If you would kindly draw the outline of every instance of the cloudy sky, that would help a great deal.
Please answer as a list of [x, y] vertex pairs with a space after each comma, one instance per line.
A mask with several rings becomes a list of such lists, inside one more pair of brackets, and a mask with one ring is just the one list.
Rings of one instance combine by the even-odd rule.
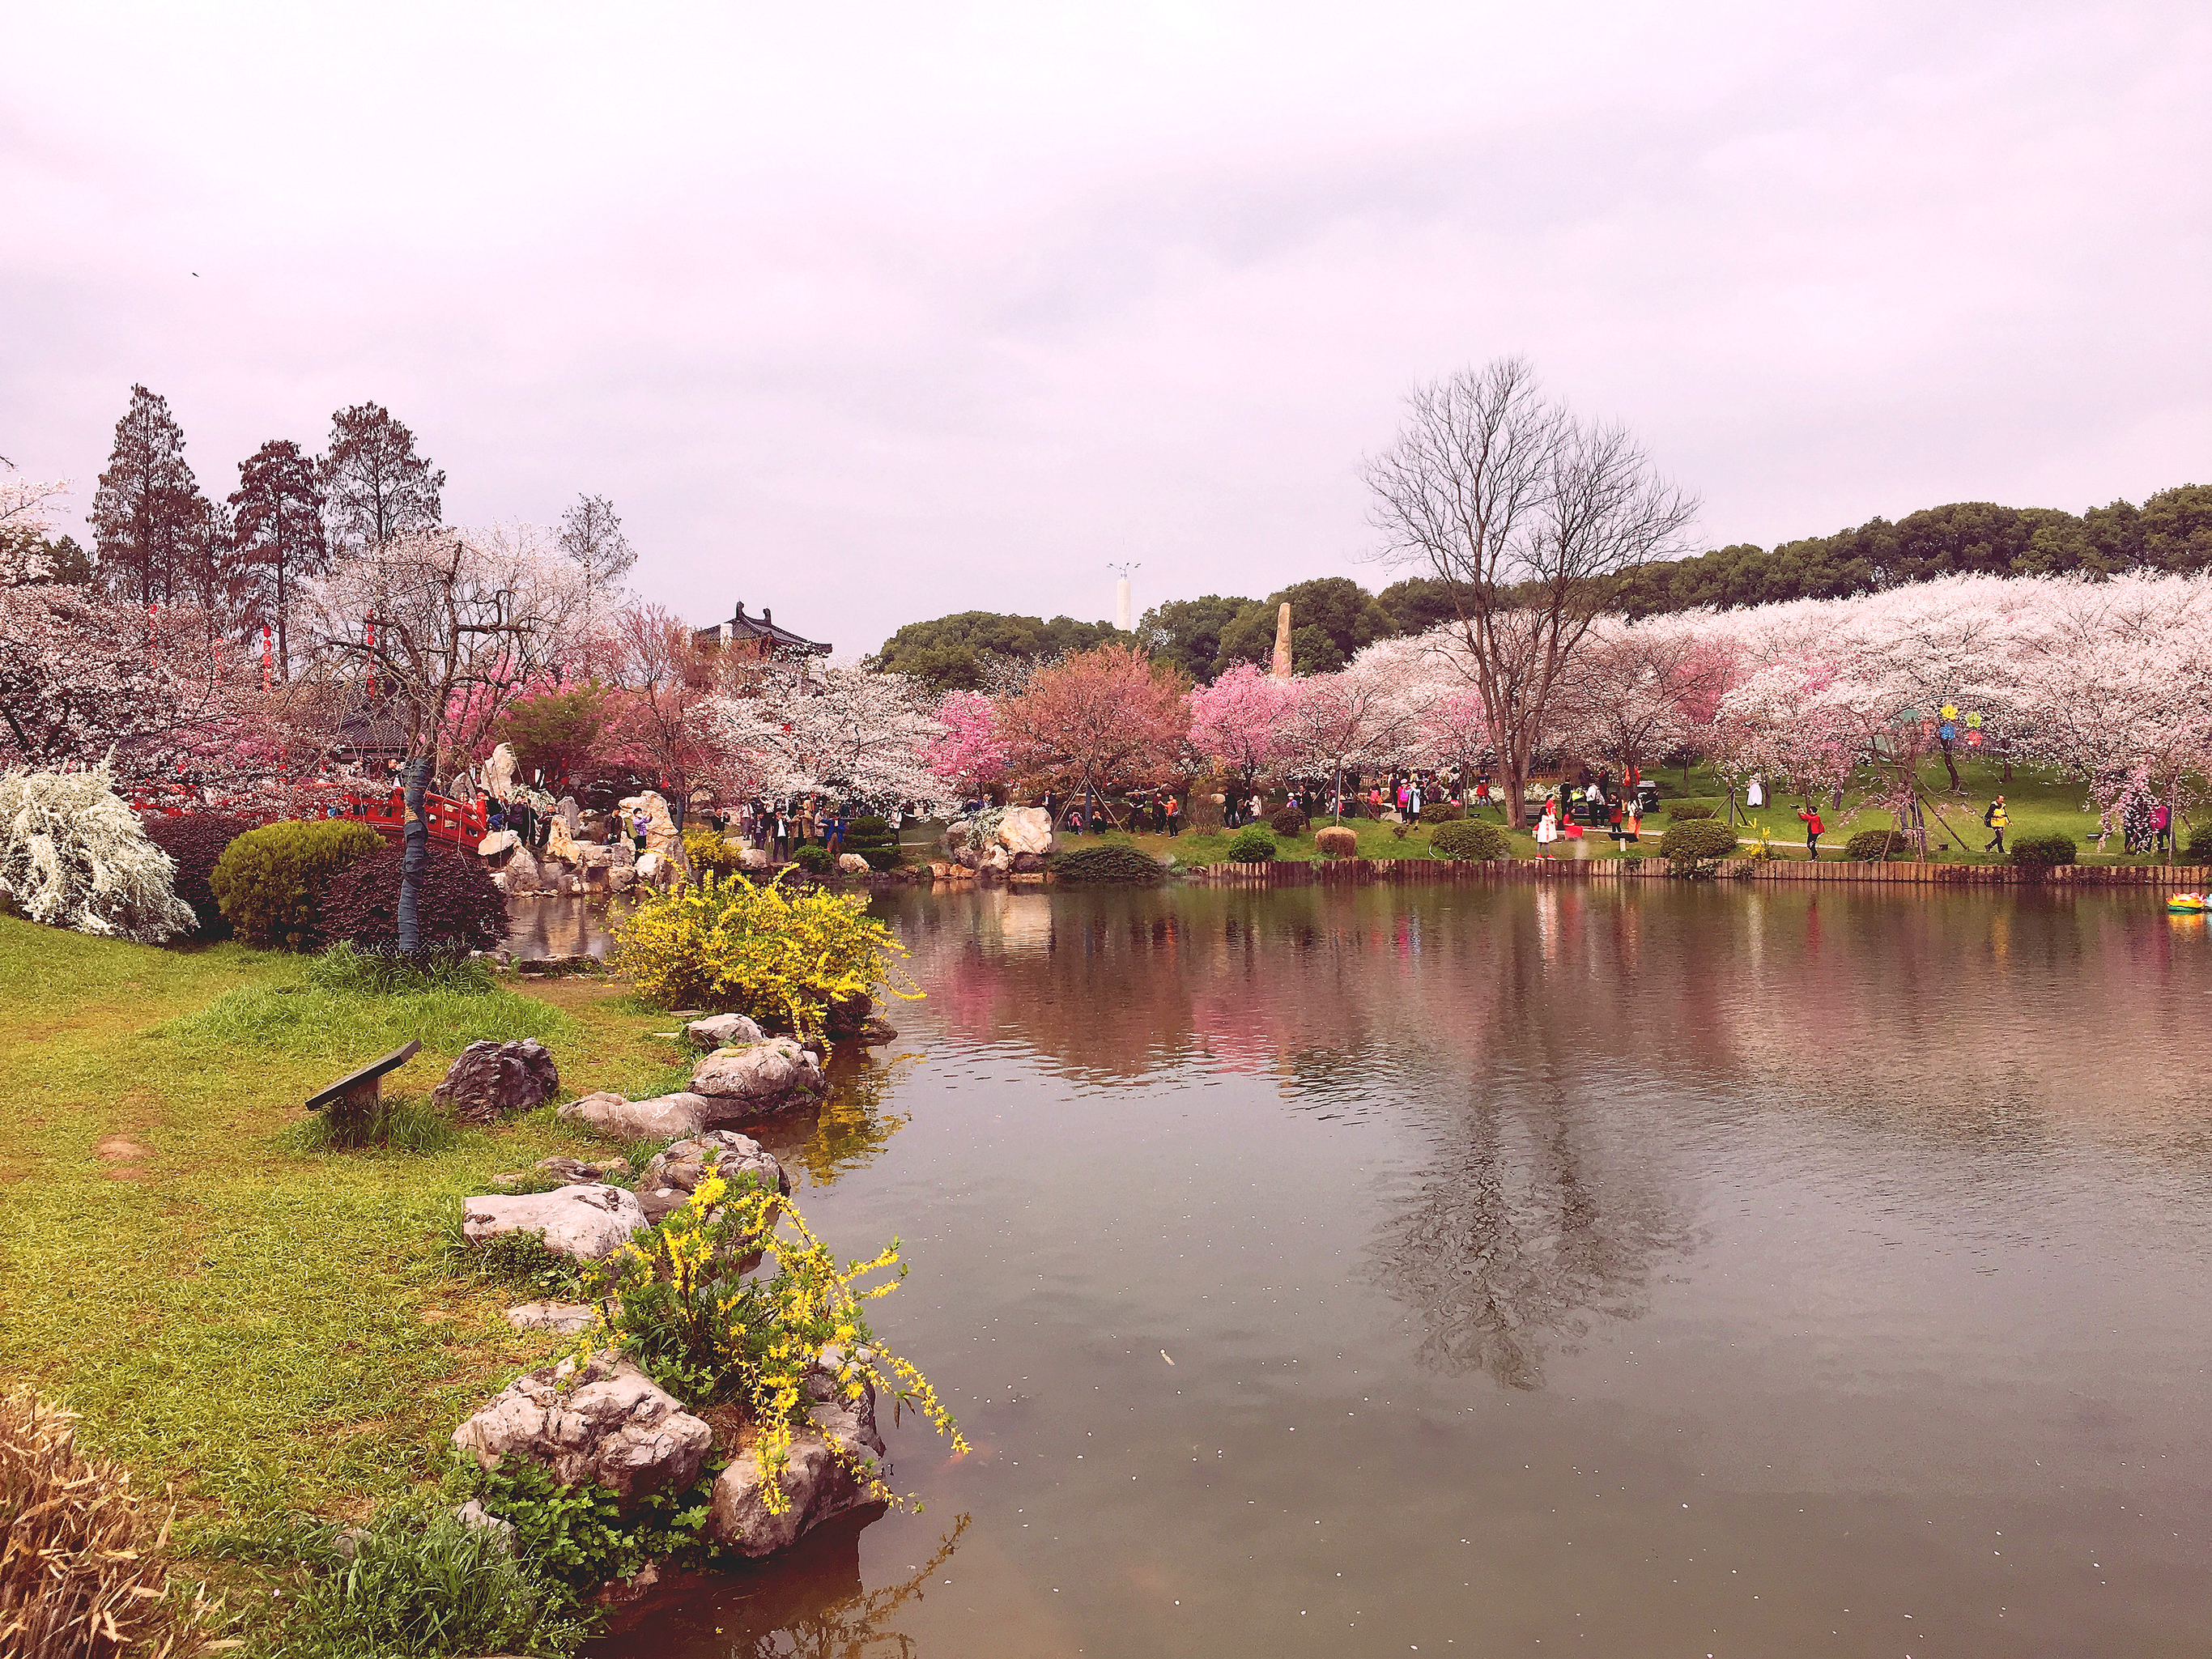
[[2188, 3], [1301, 5], [125, 6], [12, 7], [0, 87], [0, 450], [29, 474], [75, 477], [79, 519], [133, 380], [167, 396], [210, 494], [234, 488], [236, 460], [274, 435], [319, 447], [340, 404], [385, 402], [447, 471], [449, 519], [553, 520], [579, 489], [611, 495], [642, 553], [641, 586], [705, 622], [739, 598], [846, 650], [872, 648], [897, 623], [968, 608], [1109, 616], [1113, 560], [1139, 560], [1138, 602], [1349, 573], [1375, 586], [1358, 461], [1389, 440], [1407, 387], [1464, 363], [1518, 350], [1577, 408], [1631, 422], [1664, 468], [1704, 495], [1700, 543], [1771, 542], [1960, 498], [2079, 507], [2212, 475], [2212, 7]]

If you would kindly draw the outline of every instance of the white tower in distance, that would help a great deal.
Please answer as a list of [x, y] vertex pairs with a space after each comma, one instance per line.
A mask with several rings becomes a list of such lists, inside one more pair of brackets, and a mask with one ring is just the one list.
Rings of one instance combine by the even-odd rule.
[[1139, 561], [1119, 564], [1109, 563], [1108, 568], [1120, 572], [1116, 592], [1115, 625], [1118, 630], [1126, 633], [1133, 630], [1131, 572], [1141, 567]]

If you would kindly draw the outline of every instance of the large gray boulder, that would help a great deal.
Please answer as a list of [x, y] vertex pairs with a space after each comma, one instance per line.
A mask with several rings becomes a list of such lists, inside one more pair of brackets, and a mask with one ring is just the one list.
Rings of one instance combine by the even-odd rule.
[[638, 1185], [637, 1196], [648, 1221], [657, 1224], [663, 1217], [684, 1205], [712, 1164], [726, 1181], [742, 1173], [753, 1175], [765, 1188], [788, 1195], [793, 1184], [777, 1160], [752, 1139], [732, 1131], [720, 1129], [675, 1142], [648, 1162]]
[[573, 1358], [520, 1377], [455, 1431], [453, 1443], [489, 1471], [513, 1455], [545, 1465], [563, 1485], [594, 1482], [611, 1489], [625, 1504], [653, 1493], [684, 1490], [696, 1480], [713, 1441], [712, 1429], [653, 1382], [629, 1359], [609, 1349], [596, 1355], [580, 1370]]
[[815, 1055], [790, 1037], [775, 1037], [753, 1044], [720, 1048], [700, 1060], [694, 1072], [690, 1092], [710, 1098], [714, 1103], [714, 1121], [729, 1122], [776, 1114], [814, 1103], [827, 1095], [830, 1087]]
[[478, 1196], [464, 1199], [463, 1235], [469, 1243], [481, 1244], [509, 1232], [537, 1233], [549, 1249], [584, 1261], [597, 1261], [611, 1254], [647, 1222], [635, 1194], [621, 1188], [605, 1184], [568, 1185], [550, 1193]]
[[672, 1139], [695, 1133], [708, 1126], [715, 1113], [716, 1104], [700, 1094], [684, 1092], [633, 1102], [614, 1092], [602, 1091], [562, 1105], [557, 1114], [562, 1119], [580, 1123], [599, 1133], [617, 1139]]
[[433, 1101], [465, 1123], [493, 1123], [538, 1107], [559, 1091], [558, 1072], [550, 1051], [533, 1038], [507, 1042], [483, 1041], [468, 1044], [434, 1092]]
[[747, 1449], [715, 1480], [707, 1530], [712, 1540], [739, 1555], [757, 1559], [788, 1547], [811, 1528], [851, 1510], [879, 1501], [849, 1464], [888, 1471], [884, 1443], [876, 1425], [874, 1388], [863, 1380], [860, 1398], [847, 1398], [836, 1378], [842, 1357], [839, 1348], [824, 1347], [805, 1384], [814, 1431], [799, 1435], [778, 1483], [786, 1503], [781, 1513], [769, 1510], [763, 1474], [757, 1453]]
[[684, 1028], [687, 1036], [696, 1045], [709, 1049], [765, 1042], [765, 1035], [753, 1019], [739, 1013], [722, 1013], [690, 1022]]

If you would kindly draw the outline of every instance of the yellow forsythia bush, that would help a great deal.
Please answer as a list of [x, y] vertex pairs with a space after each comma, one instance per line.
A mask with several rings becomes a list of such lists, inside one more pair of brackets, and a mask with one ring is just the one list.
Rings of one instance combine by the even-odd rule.
[[721, 879], [709, 873], [702, 882], [647, 895], [619, 925], [611, 965], [631, 978], [645, 999], [664, 1007], [707, 1007], [744, 1013], [771, 1027], [787, 1027], [805, 1036], [822, 1035], [831, 1003], [876, 991], [904, 951], [883, 923], [865, 915], [866, 899], [779, 880], [757, 886], [742, 878]]

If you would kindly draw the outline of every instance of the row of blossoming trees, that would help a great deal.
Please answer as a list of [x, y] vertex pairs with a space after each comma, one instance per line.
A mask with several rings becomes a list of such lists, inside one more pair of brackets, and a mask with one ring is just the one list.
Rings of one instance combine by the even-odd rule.
[[[419, 788], [435, 766], [480, 757], [502, 737], [552, 775], [642, 776], [682, 803], [694, 789], [934, 808], [988, 789], [1115, 799], [1205, 776], [1316, 782], [1337, 793], [1362, 775], [1401, 768], [1481, 767], [1496, 777], [1515, 823], [1539, 758], [1565, 754], [1615, 769], [1697, 753], [1735, 787], [1756, 775], [1835, 804], [1848, 792], [1888, 808], [1921, 846], [1948, 828], [1926, 781], [1969, 744], [2071, 775], [2111, 814], [2157, 799], [2181, 817], [2212, 765], [2212, 578], [2142, 573], [2102, 580], [1957, 577], [1850, 598], [1626, 620], [1607, 607], [1621, 575], [1674, 550], [1692, 508], [1620, 428], [1582, 421], [1540, 394], [1525, 364], [1507, 360], [1417, 392], [1397, 441], [1367, 468], [1386, 551], [1452, 595], [1454, 616], [1425, 635], [1374, 644], [1341, 671], [1279, 680], [1243, 665], [1196, 689], [1136, 647], [1118, 642], [1010, 674], [995, 690], [928, 700], [913, 681], [852, 665], [751, 663], [701, 651], [675, 616], [593, 587], [542, 532], [431, 528], [349, 549], [310, 586], [290, 675], [187, 608], [143, 609], [53, 580], [27, 556], [0, 570], [0, 726], [13, 765], [114, 763], [134, 784], [185, 777], [204, 798], [300, 799], [343, 784], [348, 754], [404, 753]], [[0, 531], [36, 526], [51, 489], [0, 482]]]

